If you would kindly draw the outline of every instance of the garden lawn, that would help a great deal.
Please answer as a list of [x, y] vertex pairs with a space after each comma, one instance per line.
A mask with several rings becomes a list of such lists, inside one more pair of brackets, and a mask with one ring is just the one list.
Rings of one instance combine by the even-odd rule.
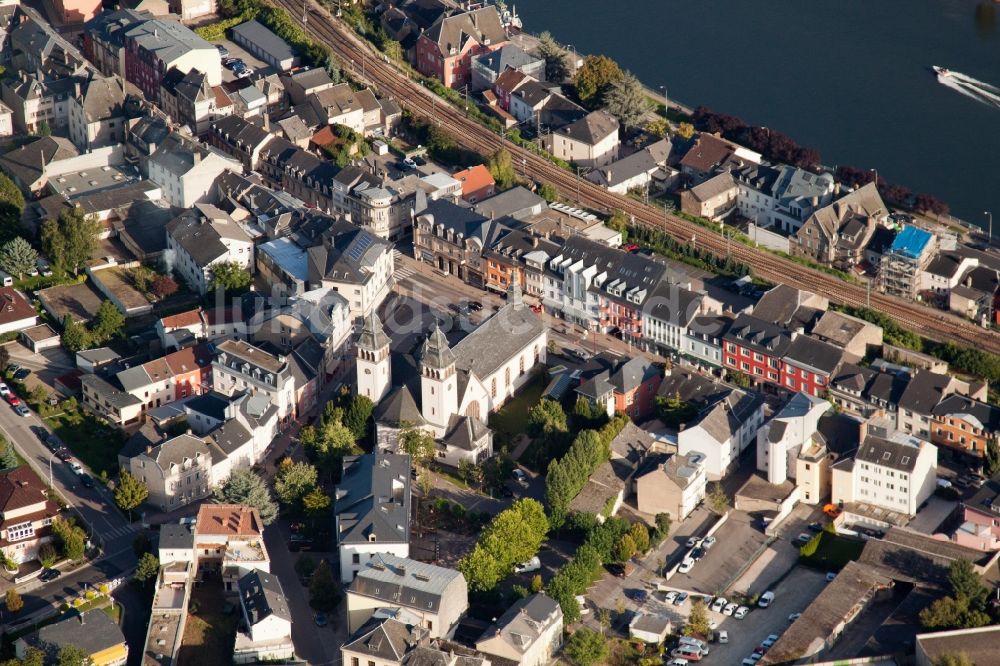
[[498, 411], [489, 416], [489, 425], [494, 431], [500, 445], [508, 444], [519, 434], [526, 432], [528, 415], [531, 408], [538, 403], [548, 381], [546, 373], [540, 371], [521, 390]]
[[809, 556], [802, 556], [801, 561], [808, 566], [825, 571], [840, 571], [848, 562], [858, 560], [864, 547], [864, 542], [855, 538], [828, 533], [823, 531], [820, 535], [820, 543], [815, 553]]
[[[95, 475], [100, 476], [103, 472], [109, 477], [114, 477], [118, 467], [117, 455], [122, 445], [121, 435], [115, 430], [88, 416], [68, 413], [63, 413], [47, 417], [45, 421], [65, 444]], [[78, 425], [73, 422], [74, 418], [80, 418]]]
[[211, 580], [192, 591], [192, 602], [196, 604], [197, 610], [188, 614], [178, 658], [179, 666], [195, 665], [200, 666], [231, 666], [238, 614], [232, 611], [227, 615], [224, 611], [226, 603], [220, 580]]

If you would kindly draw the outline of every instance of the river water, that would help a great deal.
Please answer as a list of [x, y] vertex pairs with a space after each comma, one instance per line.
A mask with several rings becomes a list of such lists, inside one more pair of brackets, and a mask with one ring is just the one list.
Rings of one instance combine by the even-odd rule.
[[818, 149], [826, 165], [850, 164], [862, 169], [876, 168], [881, 178], [936, 196], [951, 205], [952, 215], [982, 226], [986, 209], [999, 217], [994, 233], [1000, 236], [1000, 109], [969, 98], [937, 82], [929, 68], [936, 64], [1000, 86], [1000, 4], [987, 0], [842, 0], [838, 2], [812, 2], [808, 0], [522, 0], [515, 5], [527, 31], [537, 33], [548, 29], [561, 43], [573, 45], [580, 54], [606, 53], [654, 89], [666, 84], [670, 97], [692, 108], [700, 104], [785, 133], [800, 144]]

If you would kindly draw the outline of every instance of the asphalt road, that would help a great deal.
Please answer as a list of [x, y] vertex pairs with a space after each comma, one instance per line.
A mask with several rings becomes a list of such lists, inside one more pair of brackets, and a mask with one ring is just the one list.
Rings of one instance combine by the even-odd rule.
[[[26, 604], [19, 615], [26, 616], [48, 605], [57, 605], [65, 599], [76, 595], [87, 585], [93, 585], [129, 573], [137, 562], [132, 549], [132, 541], [139, 528], [138, 524], [130, 525], [115, 505], [111, 492], [98, 484], [93, 488], [85, 488], [78, 483], [78, 478], [66, 464], [54, 456], [31, 430], [32, 426], [48, 429], [44, 422], [34, 413], [26, 417], [19, 416], [5, 403], [0, 403], [0, 431], [41, 478], [54, 487], [75, 513], [79, 515], [93, 542], [101, 547], [101, 554], [95, 561], [65, 572], [60, 578], [47, 584], [34, 580], [17, 586]], [[73, 442], [65, 442], [71, 448]]]

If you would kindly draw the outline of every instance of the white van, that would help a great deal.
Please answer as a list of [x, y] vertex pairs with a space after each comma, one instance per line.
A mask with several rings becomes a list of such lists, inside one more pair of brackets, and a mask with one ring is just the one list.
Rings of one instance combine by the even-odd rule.
[[13, 277], [6, 273], [7, 272], [0, 271], [0, 283], [4, 287], [12, 287], [14, 282]]
[[514, 566], [515, 573], [525, 573], [539, 570], [542, 567], [539, 559], [536, 555], [528, 561]]

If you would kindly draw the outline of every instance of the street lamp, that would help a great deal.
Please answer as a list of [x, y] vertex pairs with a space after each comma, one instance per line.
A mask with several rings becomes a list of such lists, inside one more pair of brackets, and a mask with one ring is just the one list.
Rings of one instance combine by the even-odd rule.
[[668, 117], [669, 103], [668, 97], [668, 93], [666, 85], [660, 85], [659, 88], [663, 91], [664, 103], [664, 113], [665, 117]]
[[578, 56], [576, 51], [575, 46], [570, 44], [566, 46], [573, 51], [573, 60], [572, 73], [574, 77], [577, 71], [578, 61]]
[[878, 172], [876, 168], [872, 168], [868, 171], [873, 172], [874, 176], [874, 181], [873, 181], [876, 187], [877, 190], [878, 186]]
[[988, 222], [988, 244], [992, 245], [992, 213], [989, 211], [984, 211], [984, 215], [987, 216]]

